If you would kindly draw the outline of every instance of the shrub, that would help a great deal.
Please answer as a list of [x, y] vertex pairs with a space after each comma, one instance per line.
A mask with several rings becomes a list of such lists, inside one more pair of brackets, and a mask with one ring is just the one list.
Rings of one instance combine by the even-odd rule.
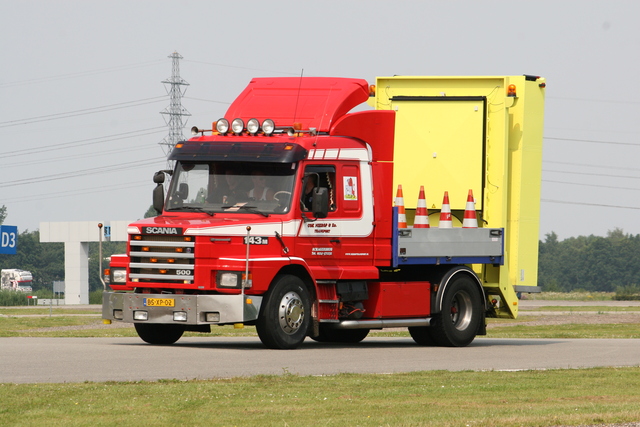
[[613, 298], [615, 300], [640, 300], [640, 286], [636, 285], [629, 285], [616, 288], [616, 292]]
[[26, 294], [22, 292], [7, 290], [0, 290], [0, 306], [18, 306], [27, 305], [28, 300]]
[[102, 304], [102, 296], [104, 291], [101, 289], [94, 291], [90, 292], [89, 297], [89, 304]]

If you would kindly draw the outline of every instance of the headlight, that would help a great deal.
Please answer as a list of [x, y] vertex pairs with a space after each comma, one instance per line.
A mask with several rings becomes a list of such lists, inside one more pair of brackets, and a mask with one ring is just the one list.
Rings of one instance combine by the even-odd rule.
[[127, 276], [126, 273], [126, 269], [122, 268], [112, 268], [111, 271], [111, 283], [126, 283]]
[[216, 278], [216, 283], [218, 287], [223, 288], [231, 288], [240, 289], [244, 283], [245, 290], [252, 287], [251, 273], [249, 276], [249, 280], [245, 281], [245, 273], [240, 271], [218, 271]]
[[216, 123], [216, 131], [221, 134], [226, 134], [229, 130], [229, 123], [227, 119], [221, 118]]
[[219, 273], [218, 278], [218, 287], [235, 288], [240, 288], [240, 278], [237, 273], [227, 272]]
[[242, 119], [238, 118], [237, 118], [232, 121], [231, 128], [233, 132], [237, 135], [240, 135], [244, 130], [244, 123]]

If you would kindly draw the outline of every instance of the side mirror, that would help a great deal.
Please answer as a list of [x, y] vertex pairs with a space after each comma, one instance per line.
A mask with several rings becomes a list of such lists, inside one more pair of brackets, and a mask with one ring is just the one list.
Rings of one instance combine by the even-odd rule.
[[316, 187], [313, 191], [312, 208], [311, 210], [316, 218], [326, 218], [328, 214], [329, 206], [329, 198], [328, 189], [324, 187]]
[[154, 174], [153, 181], [157, 184], [153, 191], [152, 197], [153, 199], [153, 207], [159, 215], [162, 213], [164, 205], [164, 189], [163, 184], [165, 179], [164, 172], [160, 171]]
[[164, 171], [159, 171], [154, 174], [153, 179], [154, 183], [159, 184], [160, 184], [164, 183], [165, 180], [165, 176]]

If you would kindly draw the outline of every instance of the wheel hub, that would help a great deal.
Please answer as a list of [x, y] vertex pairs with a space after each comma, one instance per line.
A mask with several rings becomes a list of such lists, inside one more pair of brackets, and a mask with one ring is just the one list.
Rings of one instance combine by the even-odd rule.
[[283, 331], [288, 334], [293, 334], [297, 332], [303, 322], [305, 314], [304, 311], [304, 307], [301, 299], [297, 293], [293, 292], [289, 292], [283, 296], [279, 309], [279, 323]]
[[459, 330], [465, 330], [471, 322], [472, 316], [472, 303], [471, 298], [466, 292], [458, 292], [453, 298], [451, 304], [451, 320], [455, 328]]

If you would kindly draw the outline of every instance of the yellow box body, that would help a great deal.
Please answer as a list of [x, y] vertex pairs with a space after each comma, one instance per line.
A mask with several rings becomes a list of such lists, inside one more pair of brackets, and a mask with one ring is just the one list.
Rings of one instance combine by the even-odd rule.
[[[448, 77], [377, 77], [375, 96], [369, 101], [375, 109], [396, 111], [394, 154], [394, 189], [402, 185], [408, 221], [412, 221], [420, 187], [424, 185], [430, 225], [437, 228], [444, 192], [448, 191], [454, 226], [461, 227], [469, 190], [473, 191], [479, 227], [505, 228], [505, 264], [501, 266], [473, 266], [482, 279], [489, 301], [497, 299], [497, 315], [501, 317], [516, 317], [518, 310], [517, 292], [537, 285], [538, 247], [545, 79], [520, 76]], [[516, 96], [507, 96], [509, 85], [515, 85]]]

